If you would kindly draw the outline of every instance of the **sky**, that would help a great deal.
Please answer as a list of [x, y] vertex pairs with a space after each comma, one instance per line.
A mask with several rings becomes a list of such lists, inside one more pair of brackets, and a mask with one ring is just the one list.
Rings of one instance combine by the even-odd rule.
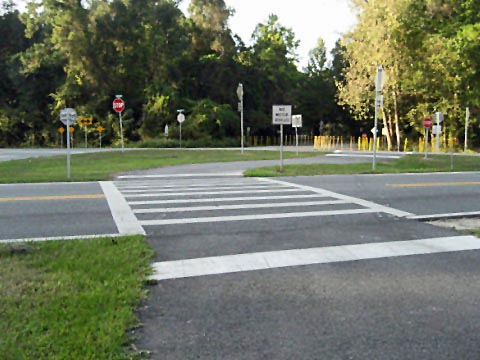
[[[299, 67], [303, 68], [307, 64], [309, 51], [315, 47], [319, 37], [324, 38], [328, 54], [342, 34], [352, 29], [356, 22], [356, 15], [349, 5], [349, 0], [296, 0], [292, 1], [282, 0], [225, 0], [226, 5], [235, 9], [235, 14], [230, 20], [230, 27], [234, 34], [238, 34], [246, 44], [251, 44], [250, 39], [257, 24], [266, 22], [270, 14], [278, 15], [280, 24], [292, 29], [300, 43], [298, 50], [300, 61]], [[188, 8], [189, 0], [183, 0], [182, 10]]]

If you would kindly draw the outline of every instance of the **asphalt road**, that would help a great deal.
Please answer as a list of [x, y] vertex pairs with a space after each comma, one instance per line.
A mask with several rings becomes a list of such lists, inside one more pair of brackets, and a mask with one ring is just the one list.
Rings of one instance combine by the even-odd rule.
[[[136, 334], [138, 347], [152, 351], [152, 359], [436, 359], [480, 358], [479, 327], [478, 273], [479, 239], [475, 240], [475, 250], [431, 253], [409, 249], [406, 254], [378, 255], [378, 246], [389, 248], [433, 238], [433, 243], [447, 239], [456, 246], [465, 234], [409, 219], [409, 216], [479, 210], [480, 180], [478, 174], [458, 174], [371, 176], [336, 176], [274, 179], [266, 181], [229, 176], [179, 177], [150, 173], [120, 179], [115, 183], [127, 200], [147, 233], [149, 243], [156, 249], [155, 261], [157, 285], [152, 287], [147, 306], [139, 313], [143, 327]], [[336, 247], [326, 263], [309, 263], [316, 252]], [[307, 196], [319, 195], [324, 203], [295, 206]], [[270, 266], [263, 268], [254, 262], [265, 254], [269, 255]], [[370, 250], [377, 253], [370, 258], [361, 257]], [[289, 200], [272, 198], [288, 194]], [[363, 246], [360, 254], [355, 252], [354, 246]], [[335, 257], [343, 248], [348, 254]], [[247, 201], [249, 208], [241, 207]], [[325, 211], [337, 212], [329, 215]]]
[[480, 359], [480, 306], [478, 272], [479, 240], [464, 233], [427, 224], [413, 217], [480, 211], [480, 173], [300, 177], [264, 180], [244, 178], [234, 175], [250, 164], [237, 164], [207, 165], [140, 172], [105, 183], [0, 185], [0, 241], [7, 239], [120, 233], [145, 229], [149, 243], [156, 250], [154, 278], [159, 282], [150, 288], [150, 297], [139, 313], [143, 327], [135, 332], [137, 348], [152, 351], [152, 359]]
[[[23, 159], [55, 156], [62, 155], [66, 155], [67, 151], [68, 150], [59, 148], [55, 149], [39, 149], [41, 148], [20, 149], [0, 148], [0, 161], [18, 160]], [[71, 154], [78, 154], [99, 152], [108, 151], [118, 151], [122, 149], [112, 149], [82, 148], [71, 148]]]
[[118, 230], [113, 220], [112, 215], [104, 194], [99, 184], [95, 183], [59, 183], [37, 184], [0, 184], [0, 243], [6, 240], [47, 238], [76, 236], [80, 237], [99, 234], [117, 234]]

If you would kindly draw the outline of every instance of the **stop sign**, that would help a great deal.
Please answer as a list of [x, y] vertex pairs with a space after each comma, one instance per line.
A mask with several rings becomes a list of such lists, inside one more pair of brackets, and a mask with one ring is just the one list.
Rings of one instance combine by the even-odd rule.
[[430, 128], [432, 125], [432, 119], [430, 118], [425, 118], [423, 121], [423, 126], [426, 128]]
[[115, 112], [120, 113], [124, 111], [125, 107], [125, 102], [120, 98], [116, 98], [113, 102], [113, 108]]

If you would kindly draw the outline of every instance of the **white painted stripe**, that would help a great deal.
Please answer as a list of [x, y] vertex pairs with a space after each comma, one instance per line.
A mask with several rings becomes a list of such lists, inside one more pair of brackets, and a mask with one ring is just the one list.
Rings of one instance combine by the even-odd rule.
[[144, 235], [146, 234], [143, 228], [138, 221], [125, 199], [112, 182], [105, 182], [99, 182], [107, 199], [113, 218], [120, 234], [125, 235]]
[[297, 199], [316, 198], [324, 198], [325, 196], [319, 194], [297, 195], [292, 194], [292, 195], [273, 196], [237, 197], [210, 198], [190, 199], [164, 200], [140, 201], [132, 201], [128, 203], [131, 205], [159, 205], [174, 204], [197, 203], [209, 203], [242, 201], [263, 200], [274, 200], [289, 199], [293, 200]]
[[307, 191], [311, 191], [322, 194], [322, 195], [344, 200], [358, 205], [373, 209], [378, 212], [381, 212], [393, 215], [399, 217], [406, 217], [414, 215], [414, 214], [396, 209], [378, 204], [358, 198], [353, 197], [333, 192], [323, 189], [321, 189], [309, 186], [301, 185], [296, 184], [269, 178], [258, 178], [260, 180], [271, 183], [276, 183], [293, 186], [297, 187], [300, 190]]
[[170, 196], [181, 196], [204, 195], [208, 195], [231, 194], [239, 194], [262, 193], [283, 192], [281, 193], [288, 192], [300, 192], [305, 190], [296, 188], [292, 189], [277, 189], [255, 190], [246, 190], [224, 191], [216, 191], [200, 192], [202, 193], [196, 192], [182, 192], [174, 193], [155, 192], [147, 194], [135, 194], [125, 195], [125, 198], [155, 197]]
[[334, 263], [363, 260], [389, 258], [394, 257], [476, 250], [480, 250], [480, 239], [473, 236], [450, 237], [403, 241], [337, 246], [318, 248], [288, 250], [223, 256], [162, 262], [153, 264], [154, 273], [150, 279], [159, 281], [169, 279], [174, 279], [250, 271], [319, 264]]
[[372, 209], [351, 209], [349, 210], [332, 210], [309, 212], [282, 213], [268, 214], [240, 215], [230, 216], [208, 217], [188, 218], [153, 220], [144, 220], [139, 222], [144, 226], [157, 226], [181, 224], [204, 223], [222, 222], [241, 221], [254, 220], [277, 219], [326, 216], [360, 214], [377, 212]]
[[281, 207], [319, 206], [328, 205], [344, 204], [348, 202], [341, 200], [336, 200], [332, 201], [323, 201], [301, 202], [270, 203], [266, 204], [245, 204], [229, 205], [221, 206], [217, 205], [211, 206], [183, 207], [158, 208], [140, 209], [133, 209], [134, 213], [138, 214], [161, 213], [186, 212], [205, 211], [230, 210], [247, 209], [272, 208]]
[[142, 189], [155, 188], [168, 189], [175, 188], [177, 189], [182, 187], [187, 188], [208, 188], [214, 186], [227, 186], [227, 185], [232, 187], [237, 186], [251, 186], [255, 185], [259, 186], [266, 185], [257, 181], [253, 182], [222, 182], [220, 183], [208, 181], [210, 182], [196, 183], [183, 183], [177, 182], [174, 184], [166, 184], [165, 186], [163, 182], [154, 182], [147, 184], [144, 183], [136, 185], [134, 184], [122, 184], [118, 182], [115, 182], [116, 187], [121, 190], [134, 189]]
[[441, 219], [444, 218], [452, 218], [471, 217], [480, 216], [480, 211], [477, 211], [473, 212], [469, 212], [447, 213], [439, 214], [419, 215], [409, 216], [408, 219], [417, 220]]
[[[374, 155], [362, 154], [346, 154], [336, 153], [334, 154], [327, 154], [324, 156], [329, 157], [342, 157], [361, 158], [372, 158], [373, 156]], [[377, 158], [394, 159], [399, 159], [403, 156], [385, 155], [377, 155]]]
[[222, 173], [203, 173], [181, 174], [156, 174], [148, 175], [125, 175], [116, 177], [119, 179], [125, 179], [148, 178], [166, 178], [189, 177], [231, 177], [242, 176], [244, 172], [240, 172]]
[[121, 180], [115, 181], [115, 184], [119, 186], [124, 185], [149, 185], [153, 184], [170, 185], [176, 185], [180, 184], [187, 185], [198, 185], [216, 183], [222, 184], [241, 183], [259, 183], [258, 179], [250, 177], [251, 178], [239, 177], [222, 177], [218, 178], [182, 178], [162, 179], [140, 180]]
[[145, 189], [140, 189], [130, 190], [132, 189], [125, 190], [121, 189], [122, 194], [129, 194], [151, 192], [160, 192], [166, 194], [173, 192], [193, 190], [195, 194], [201, 194], [210, 189], [213, 188], [216, 190], [225, 190], [240, 189], [244, 190], [248, 189], [252, 190], [259, 189], [280, 189], [288, 188], [284, 185], [262, 184], [256, 184], [258, 185], [240, 186], [219, 186], [213, 185], [206, 188], [200, 188], [182, 187], [170, 189], [164, 189], [157, 187], [153, 187]]
[[85, 240], [101, 238], [113, 238], [125, 236], [121, 234], [100, 234], [98, 235], [82, 235], [68, 236], [48, 237], [32, 238], [10, 239], [3, 239], [5, 240], [0, 239], [0, 243], [14, 243], [35, 242], [58, 241], [81, 240]]

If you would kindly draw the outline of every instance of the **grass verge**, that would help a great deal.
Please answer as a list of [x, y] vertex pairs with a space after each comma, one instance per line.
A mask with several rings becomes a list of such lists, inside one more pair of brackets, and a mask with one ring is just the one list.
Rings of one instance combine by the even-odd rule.
[[278, 166], [272, 167], [266, 167], [249, 170], [245, 172], [245, 176], [266, 177], [289, 176], [308, 176], [338, 174], [360, 174], [383, 173], [410, 173], [433, 172], [466, 171], [480, 171], [480, 157], [476, 156], [453, 156], [453, 165], [451, 156], [430, 156], [425, 160], [423, 155], [407, 155], [399, 159], [377, 163], [376, 171], [372, 171], [372, 166], [371, 162], [366, 163], [344, 164], [318, 164], [286, 165], [281, 173]]
[[36, 243], [21, 245], [0, 245], [0, 298], [2, 303], [0, 309], [0, 347], [3, 359], [132, 359], [135, 355], [126, 348], [130, 341], [126, 331], [137, 325], [134, 311], [146, 294], [145, 279], [150, 270], [152, 253], [142, 236], [113, 239], [108, 238], [95, 240]]
[[[117, 151], [87, 154], [73, 155], [71, 162], [71, 178], [67, 180], [66, 171], [66, 156], [60, 156], [0, 162], [0, 183], [41, 182], [80, 181], [90, 181], [107, 180], [112, 174], [136, 170], [184, 164], [261, 160], [271, 160], [279, 158], [278, 151], [257, 151], [247, 150], [242, 156], [241, 151], [219, 150], [136, 150], [122, 153]], [[323, 154], [308, 152], [298, 154], [299, 158], [317, 156]], [[297, 156], [294, 152], [284, 152], [285, 158], [296, 158]]]

